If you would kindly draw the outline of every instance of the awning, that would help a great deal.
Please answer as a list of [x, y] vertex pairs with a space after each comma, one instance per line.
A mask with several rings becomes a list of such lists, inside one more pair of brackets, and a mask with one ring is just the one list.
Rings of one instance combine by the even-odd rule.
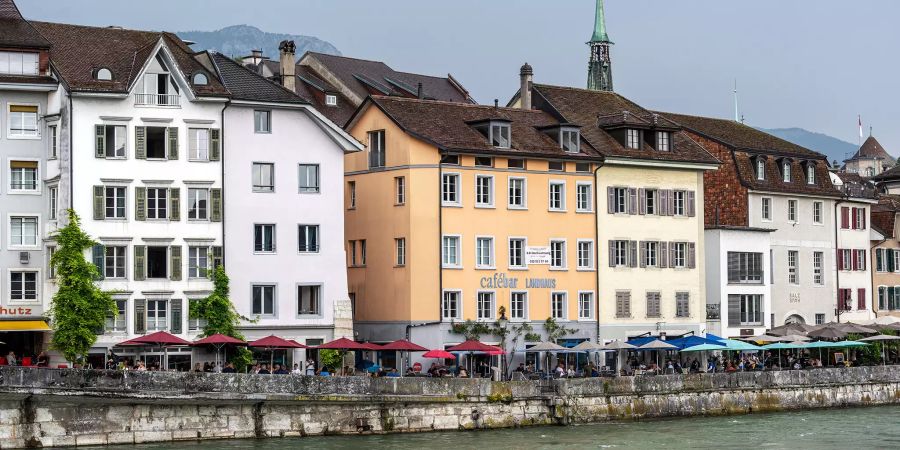
[[50, 331], [50, 328], [45, 321], [0, 321], [0, 331]]

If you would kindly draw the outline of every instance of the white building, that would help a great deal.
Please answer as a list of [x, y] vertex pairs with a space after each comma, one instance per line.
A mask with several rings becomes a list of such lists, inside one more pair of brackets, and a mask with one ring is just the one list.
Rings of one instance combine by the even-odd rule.
[[837, 205], [838, 212], [836, 226], [836, 265], [838, 312], [841, 322], [870, 320], [875, 318], [873, 299], [874, 291], [872, 287], [871, 246], [871, 205], [877, 204], [873, 191], [865, 189], [858, 174], [832, 174], [832, 183], [846, 195]]

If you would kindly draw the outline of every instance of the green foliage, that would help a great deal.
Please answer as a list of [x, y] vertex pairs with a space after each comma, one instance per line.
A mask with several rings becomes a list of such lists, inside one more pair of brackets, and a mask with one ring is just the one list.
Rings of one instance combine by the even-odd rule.
[[544, 329], [548, 336], [548, 341], [555, 343], [557, 340], [562, 338], [567, 335], [575, 333], [578, 330], [570, 328], [567, 328], [558, 324], [552, 317], [548, 317], [544, 323]]
[[463, 335], [468, 340], [479, 340], [482, 335], [486, 335], [493, 334], [491, 327], [484, 323], [480, 322], [475, 322], [469, 319], [462, 323], [451, 323], [451, 330], [453, 333]]
[[327, 368], [332, 374], [337, 373], [342, 367], [344, 355], [344, 352], [337, 350], [326, 349], [319, 351], [319, 357], [323, 368]]
[[62, 353], [66, 360], [79, 363], [97, 339], [97, 332], [103, 329], [107, 316], [118, 314], [116, 304], [109, 292], [104, 292], [94, 284], [100, 275], [96, 266], [85, 259], [84, 252], [96, 244], [80, 227], [80, 219], [74, 211], [69, 208], [68, 213], [69, 220], [67, 225], [57, 231], [54, 235], [58, 248], [51, 258], [51, 265], [55, 270], [58, 289], [52, 300], [49, 314], [54, 331], [50, 347]]
[[[221, 334], [243, 340], [244, 336], [237, 329], [242, 320], [253, 322], [248, 318], [244, 317], [237, 312], [229, 298], [229, 279], [223, 266], [217, 266], [213, 271], [212, 276], [214, 290], [208, 297], [190, 303], [189, 318], [194, 319], [201, 319], [205, 324], [202, 330], [202, 337], [210, 336], [216, 334]], [[239, 372], [252, 362], [252, 353], [244, 347], [238, 347], [232, 354], [230, 360]]]

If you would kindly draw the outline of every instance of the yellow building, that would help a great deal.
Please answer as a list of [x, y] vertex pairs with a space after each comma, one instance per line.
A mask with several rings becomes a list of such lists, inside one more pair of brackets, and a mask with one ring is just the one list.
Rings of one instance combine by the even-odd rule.
[[[346, 236], [348, 240], [349, 289], [354, 303], [356, 338], [379, 343], [405, 337], [430, 348], [441, 348], [461, 342], [465, 337], [451, 332], [451, 324], [470, 320], [495, 324], [503, 308], [510, 328], [529, 321], [537, 334], [545, 334], [543, 323], [550, 317], [574, 332], [566, 334], [572, 343], [597, 337], [595, 171], [602, 159], [599, 151], [581, 137], [579, 126], [566, 124], [541, 111], [393, 97], [374, 96], [366, 100], [347, 125], [348, 132], [367, 145], [367, 151], [346, 157]], [[497, 337], [484, 334], [481, 341], [499, 344]]]

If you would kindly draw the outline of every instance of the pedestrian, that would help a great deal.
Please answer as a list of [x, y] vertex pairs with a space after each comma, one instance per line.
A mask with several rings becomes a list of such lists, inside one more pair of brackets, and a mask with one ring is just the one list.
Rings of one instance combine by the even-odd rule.
[[17, 361], [15, 353], [11, 350], [6, 357], [8, 365], [13, 366], [17, 365]]
[[316, 373], [316, 368], [315, 361], [311, 358], [306, 361], [306, 375], [310, 376], [314, 376]]
[[296, 375], [302, 375], [303, 373], [298, 364], [295, 363], [291, 372], [291, 374]]

